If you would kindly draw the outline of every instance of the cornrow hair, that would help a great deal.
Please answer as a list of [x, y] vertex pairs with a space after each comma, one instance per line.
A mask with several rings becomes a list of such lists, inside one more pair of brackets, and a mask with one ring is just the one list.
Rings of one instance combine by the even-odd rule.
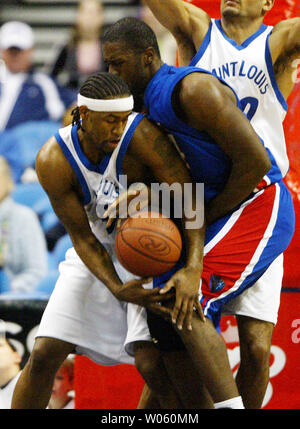
[[[83, 96], [93, 99], [107, 99], [116, 98], [121, 96], [130, 95], [130, 91], [127, 85], [119, 76], [106, 72], [99, 72], [88, 77], [81, 87], [79, 93]], [[80, 116], [79, 107], [75, 107], [71, 113], [73, 117], [72, 121], [72, 125], [77, 125], [78, 129], [82, 129]]]

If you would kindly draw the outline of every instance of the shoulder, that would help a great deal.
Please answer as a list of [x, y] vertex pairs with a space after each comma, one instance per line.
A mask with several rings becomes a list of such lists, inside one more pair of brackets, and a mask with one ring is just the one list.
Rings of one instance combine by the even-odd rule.
[[281, 21], [277, 24], [275, 25], [273, 29], [272, 34], [277, 34], [275, 33], [281, 32], [283, 33], [288, 31], [292, 29], [295, 25], [298, 26], [300, 25], [300, 17], [296, 17]]
[[278, 23], [273, 29], [270, 37], [270, 41], [277, 47], [277, 46], [285, 48], [287, 51], [289, 48], [300, 44], [300, 17], [296, 17], [290, 19], [284, 20]]
[[150, 120], [148, 117], [144, 116], [136, 128], [132, 137], [131, 145], [131, 149], [136, 148], [150, 148], [151, 142], [153, 142], [159, 135], [163, 134], [163, 130], [159, 126], [159, 125]]
[[272, 55], [273, 61], [274, 63], [277, 59], [282, 58], [293, 59], [293, 54], [299, 54], [300, 42], [300, 17], [296, 17], [290, 19], [281, 21], [274, 27], [270, 37], [270, 47]]
[[236, 103], [236, 98], [232, 89], [223, 83], [216, 77], [213, 74], [194, 71], [196, 72], [187, 75], [182, 81], [180, 95], [181, 102], [188, 103], [193, 102], [205, 109], [208, 107], [212, 108], [221, 103], [222, 104], [230, 99]]
[[153, 122], [145, 116], [138, 126], [134, 134], [131, 142], [129, 148], [128, 155], [134, 158], [137, 162], [139, 161], [143, 163], [149, 165], [155, 162], [155, 158], [157, 150], [157, 148], [162, 146], [164, 147], [169, 144], [169, 140], [167, 135], [165, 131], [157, 124]]
[[41, 166], [52, 168], [59, 168], [60, 164], [65, 162], [65, 158], [56, 138], [53, 135], [41, 148], [37, 155], [36, 162], [37, 167], [43, 167]]
[[63, 190], [63, 188], [68, 187], [74, 180], [75, 175], [72, 168], [66, 158], [55, 137], [53, 135], [39, 151], [36, 158], [36, 169], [40, 182], [47, 192], [48, 188], [55, 189], [55, 188]]

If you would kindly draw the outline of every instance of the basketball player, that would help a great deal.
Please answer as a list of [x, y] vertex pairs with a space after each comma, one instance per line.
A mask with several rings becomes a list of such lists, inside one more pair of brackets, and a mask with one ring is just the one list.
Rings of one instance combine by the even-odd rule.
[[[249, 122], [238, 107], [239, 103], [234, 93], [224, 81], [208, 72], [194, 67], [175, 68], [162, 63], [154, 33], [146, 24], [133, 18], [125, 18], [107, 29], [103, 36], [103, 53], [110, 72], [117, 74], [127, 82], [132, 92], [141, 105], [144, 97], [146, 111], [151, 119], [158, 123], [174, 136], [181, 152], [184, 153], [194, 181], [205, 183], [205, 197], [207, 205], [206, 216], [208, 226], [204, 251], [204, 264], [201, 287], [201, 302], [204, 309], [204, 315], [215, 320], [217, 326], [220, 311], [224, 304], [237, 296], [256, 282], [269, 266], [286, 248], [292, 236], [294, 228], [294, 213], [290, 195], [282, 180], [282, 174], [271, 153], [268, 149], [270, 163], [263, 174], [264, 179], [254, 185], [257, 165], [255, 160], [257, 152], [252, 155], [245, 154], [248, 131]], [[170, 290], [173, 286], [177, 291], [181, 288], [176, 282], [176, 273], [162, 291]], [[265, 226], [261, 215], [265, 216], [267, 206], [272, 210]], [[172, 316], [175, 323], [178, 309], [175, 305]], [[189, 348], [188, 340], [182, 332], [181, 337]], [[162, 331], [159, 327], [156, 332], [158, 337]], [[156, 280], [165, 283], [166, 278]]]
[[[177, 41], [180, 65], [189, 65], [199, 67], [210, 71], [217, 76], [225, 80], [236, 92], [241, 101], [241, 106], [255, 130], [264, 141], [266, 147], [278, 167], [277, 174], [282, 178], [286, 175], [289, 166], [282, 123], [288, 110], [286, 101], [294, 86], [295, 64], [300, 52], [300, 18], [293, 18], [281, 22], [274, 27], [263, 25], [265, 14], [274, 6], [274, 0], [221, 0], [221, 20], [211, 19], [205, 11], [187, 2], [180, 0], [146, 0], [145, 2], [157, 18], [173, 35]], [[270, 353], [273, 330], [277, 320], [283, 273], [283, 255], [280, 255], [258, 281], [256, 285], [225, 306], [224, 313], [237, 315], [241, 352], [241, 362], [236, 379], [246, 408], [260, 408], [262, 404], [269, 379], [269, 369]], [[266, 183], [270, 184], [270, 177], [265, 177]]]
[[[126, 85], [119, 77], [106, 73], [100, 73], [87, 79], [78, 96], [78, 106], [74, 113], [73, 125], [63, 128], [43, 146], [37, 157], [36, 167], [39, 180], [49, 196], [54, 209], [70, 235], [74, 247], [68, 250], [65, 261], [60, 265], [60, 276], [43, 315], [30, 358], [21, 375], [14, 392], [12, 408], [46, 408], [50, 397], [55, 374], [62, 363], [71, 352], [83, 354], [103, 365], [114, 365], [120, 363], [134, 363], [134, 359], [125, 353], [124, 344], [151, 340], [141, 307], [131, 304], [139, 304], [168, 315], [170, 311], [157, 304], [165, 299], [156, 289], [145, 290], [141, 287], [146, 279], [136, 279], [123, 268], [116, 259], [114, 248], [115, 231], [109, 234], [101, 218], [107, 206], [126, 188], [120, 176], [127, 175], [127, 184], [142, 182], [146, 184], [157, 183], [178, 184], [192, 183], [188, 169], [172, 143], [160, 129], [141, 114], [132, 113], [133, 99]], [[211, 322], [204, 323], [198, 316], [193, 319], [193, 331], [189, 331], [192, 337], [201, 335], [203, 339], [199, 352], [205, 383], [210, 381], [217, 391], [216, 397], [221, 400], [242, 403], [230, 369], [225, 346]], [[201, 314], [198, 293], [201, 274], [204, 228], [191, 230], [184, 228], [187, 242], [187, 263], [180, 272], [186, 287], [183, 296], [183, 310], [190, 307], [190, 301]], [[266, 157], [264, 150], [260, 150], [260, 143], [253, 135], [253, 144], [259, 147], [256, 159], [260, 166]], [[164, 397], [163, 389], [161, 407], [164, 400], [170, 407], [170, 397]], [[214, 360], [215, 364], [205, 369], [208, 360]], [[191, 193], [191, 203], [196, 207], [194, 193]], [[206, 406], [213, 409], [212, 399]], [[187, 222], [184, 216], [183, 225]]]

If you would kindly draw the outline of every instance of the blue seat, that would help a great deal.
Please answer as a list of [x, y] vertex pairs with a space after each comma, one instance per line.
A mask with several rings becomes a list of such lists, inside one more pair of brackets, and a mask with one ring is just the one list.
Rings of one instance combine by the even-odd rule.
[[10, 281], [8, 277], [5, 272], [1, 269], [0, 270], [0, 294], [5, 293], [10, 291]]
[[59, 276], [59, 274], [58, 270], [51, 270], [38, 284], [34, 292], [36, 294], [44, 294], [50, 296], [53, 290], [57, 280]]
[[65, 234], [64, 236], [60, 237], [57, 241], [53, 250], [52, 253], [57, 264], [58, 264], [64, 260], [65, 258], [66, 251], [73, 246], [72, 242], [69, 235]]
[[39, 217], [43, 217], [45, 215], [50, 212], [53, 212], [53, 208], [52, 207], [49, 199], [46, 193], [44, 197], [40, 198], [33, 204], [33, 208], [36, 213], [37, 213]]
[[16, 183], [21, 183], [21, 177], [27, 167], [34, 167], [36, 156], [40, 149], [49, 138], [56, 133], [61, 126], [60, 122], [48, 121], [28, 121], [6, 130], [0, 133], [1, 140], [0, 151], [0, 155], [4, 156], [9, 163], [12, 171], [13, 178]]
[[48, 198], [47, 195], [40, 184], [37, 182], [32, 182], [34, 183], [17, 184], [14, 189], [12, 193], [12, 197], [14, 201], [20, 204], [30, 207], [34, 209], [34, 205], [39, 201], [43, 199]]
[[48, 251], [47, 253], [48, 259], [48, 269], [49, 271], [56, 270], [58, 267], [56, 261], [56, 260], [53, 255], [52, 252]]
[[46, 213], [41, 217], [41, 224], [42, 228], [45, 233], [49, 231], [52, 228], [56, 226], [59, 222], [59, 221], [56, 215], [53, 211], [50, 211]]

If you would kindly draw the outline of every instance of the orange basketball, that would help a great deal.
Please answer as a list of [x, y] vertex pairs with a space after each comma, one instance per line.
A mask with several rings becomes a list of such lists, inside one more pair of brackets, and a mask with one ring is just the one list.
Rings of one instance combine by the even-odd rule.
[[178, 262], [182, 248], [182, 238], [179, 230], [173, 221], [157, 213], [148, 212], [147, 217], [139, 217], [138, 214], [127, 219], [120, 228], [116, 236], [115, 244], [117, 257], [124, 268], [136, 275], [142, 277], [150, 277], [160, 275], [169, 271]]

